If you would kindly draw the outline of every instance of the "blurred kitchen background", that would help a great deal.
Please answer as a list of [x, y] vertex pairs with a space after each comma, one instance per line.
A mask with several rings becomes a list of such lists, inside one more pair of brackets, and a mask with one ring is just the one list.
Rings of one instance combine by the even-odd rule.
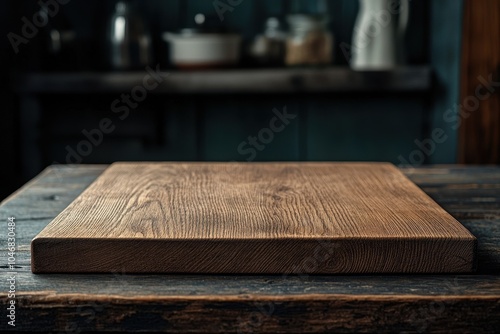
[[[0, 199], [6, 196], [49, 165], [55, 163], [105, 164], [120, 160], [184, 161], [389, 161], [399, 165], [446, 164], [461, 163], [490, 164], [500, 162], [500, 128], [498, 86], [500, 47], [500, 0], [468, 0], [176, 0], [117, 1], [113, 0], [7, 0], [0, 2], [0, 30], [3, 37], [0, 53], [0, 94], [2, 105], [0, 116]], [[466, 104], [466, 110], [460, 115], [460, 104]]]

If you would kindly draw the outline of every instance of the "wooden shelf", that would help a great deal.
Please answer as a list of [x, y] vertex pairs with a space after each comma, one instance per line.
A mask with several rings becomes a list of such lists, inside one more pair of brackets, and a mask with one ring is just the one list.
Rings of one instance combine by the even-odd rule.
[[[260, 94], [323, 93], [370, 92], [424, 92], [430, 90], [432, 82], [432, 69], [427, 66], [417, 66], [413, 67], [403, 67], [389, 71], [354, 71], [347, 67], [339, 67], [299, 69], [245, 69], [189, 72], [185, 71], [162, 72], [165, 81], [151, 92], [157, 94], [239, 94], [254, 93]], [[15, 81], [15, 90], [20, 93], [29, 94], [61, 94], [118, 93], [127, 92], [137, 85], [141, 85], [147, 72], [143, 72], [79, 73], [35, 73], [20, 75]]]

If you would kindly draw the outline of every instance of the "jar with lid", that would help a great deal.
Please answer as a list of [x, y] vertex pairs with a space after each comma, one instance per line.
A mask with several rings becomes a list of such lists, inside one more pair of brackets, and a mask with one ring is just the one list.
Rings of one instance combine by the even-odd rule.
[[250, 47], [250, 55], [257, 64], [261, 66], [283, 66], [285, 58], [285, 49], [286, 33], [282, 28], [281, 21], [276, 17], [271, 17], [266, 20], [264, 32], [256, 37]]
[[314, 65], [327, 65], [332, 62], [333, 42], [333, 35], [328, 28], [328, 18], [324, 15], [300, 14], [291, 14], [287, 18], [290, 28], [290, 32], [287, 39], [286, 56], [286, 64], [289, 66]]

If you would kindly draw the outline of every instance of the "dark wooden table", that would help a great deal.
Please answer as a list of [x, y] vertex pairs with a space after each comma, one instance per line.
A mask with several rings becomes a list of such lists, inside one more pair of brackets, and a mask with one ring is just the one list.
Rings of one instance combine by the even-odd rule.
[[[495, 332], [500, 330], [500, 168], [444, 166], [403, 170], [408, 176], [469, 229], [478, 239], [478, 270], [476, 274], [460, 275], [357, 276], [222, 276], [128, 275], [118, 272], [101, 275], [32, 275], [30, 268], [30, 240], [45, 226], [103, 171], [106, 166], [55, 166], [49, 168], [0, 205], [2, 236], [1, 268], [3, 287], [0, 292], [3, 314], [0, 329], [75, 332], [114, 330], [188, 332], [367, 332]], [[8, 217], [15, 217], [16, 239], [17, 246], [15, 264], [11, 269], [8, 265], [7, 235]], [[5, 310], [8, 302], [9, 278], [15, 275], [16, 328], [8, 326]]]

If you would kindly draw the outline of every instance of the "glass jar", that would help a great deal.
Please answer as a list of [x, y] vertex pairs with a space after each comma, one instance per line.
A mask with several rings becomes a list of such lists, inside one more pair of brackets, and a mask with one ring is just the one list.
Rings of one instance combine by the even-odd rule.
[[275, 17], [267, 18], [264, 32], [256, 37], [250, 47], [250, 54], [257, 64], [261, 66], [283, 66], [285, 58], [285, 48], [286, 34], [282, 28], [280, 20]]
[[287, 17], [290, 28], [290, 32], [287, 39], [286, 54], [286, 64], [289, 66], [314, 65], [326, 65], [331, 64], [332, 60], [333, 44], [333, 35], [328, 29], [328, 20], [326, 16], [320, 15], [294, 14]]

